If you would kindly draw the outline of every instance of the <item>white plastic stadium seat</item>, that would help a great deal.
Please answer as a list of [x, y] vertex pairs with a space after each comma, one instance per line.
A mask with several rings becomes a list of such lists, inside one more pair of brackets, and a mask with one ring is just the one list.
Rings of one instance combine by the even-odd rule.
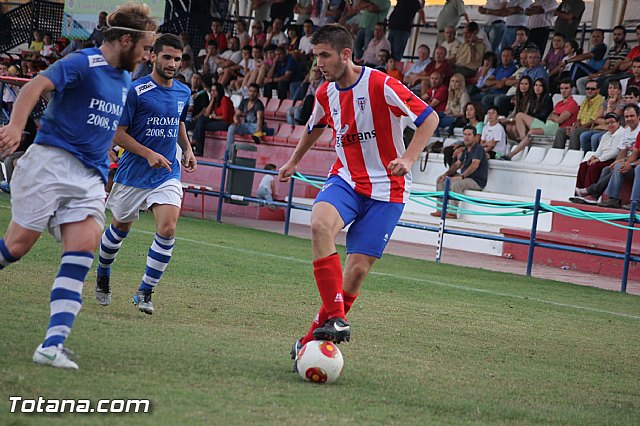
[[541, 163], [545, 156], [546, 152], [546, 148], [539, 146], [533, 146], [528, 150], [527, 155], [520, 161], [514, 161], [512, 167], [525, 168], [534, 168]]
[[561, 171], [567, 173], [577, 173], [578, 167], [582, 161], [584, 157], [584, 152], [580, 150], [568, 150], [559, 166]]
[[565, 154], [565, 150], [558, 148], [550, 148], [542, 162], [539, 165], [538, 170], [557, 170]]

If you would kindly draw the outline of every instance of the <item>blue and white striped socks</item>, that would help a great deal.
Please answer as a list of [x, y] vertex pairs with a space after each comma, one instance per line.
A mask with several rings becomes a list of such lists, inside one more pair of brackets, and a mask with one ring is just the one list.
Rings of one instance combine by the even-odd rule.
[[170, 261], [175, 241], [175, 237], [165, 238], [156, 233], [154, 241], [151, 246], [148, 253], [146, 269], [139, 290], [142, 291], [151, 291], [157, 284]]
[[42, 348], [63, 344], [70, 332], [76, 317], [82, 307], [82, 291], [85, 278], [92, 264], [94, 256], [89, 252], [67, 252], [62, 254], [61, 267], [52, 287], [50, 302], [50, 321]]
[[110, 266], [114, 261], [121, 246], [124, 238], [128, 235], [128, 232], [119, 231], [112, 223], [104, 232], [101, 239], [97, 272], [98, 277], [110, 276]]
[[4, 240], [0, 239], [0, 270], [7, 266], [11, 263], [15, 262], [19, 259], [17, 259], [11, 255], [6, 246], [4, 242]]

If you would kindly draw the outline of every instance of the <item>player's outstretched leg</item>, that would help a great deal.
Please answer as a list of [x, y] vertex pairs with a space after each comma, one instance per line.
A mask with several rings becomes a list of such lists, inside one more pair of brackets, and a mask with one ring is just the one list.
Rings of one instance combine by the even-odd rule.
[[104, 231], [101, 238], [95, 292], [95, 297], [99, 304], [106, 306], [110, 304], [112, 300], [112, 292], [110, 286], [111, 265], [115, 260], [124, 239], [128, 235], [128, 231], [121, 231], [112, 224]]
[[148, 253], [146, 269], [139, 288], [132, 300], [141, 312], [148, 314], [153, 314], [154, 308], [151, 298], [154, 289], [170, 261], [175, 241], [174, 237], [165, 238], [156, 233], [154, 241], [151, 246]]
[[6, 267], [10, 264], [16, 262], [18, 259], [11, 254], [5, 244], [3, 239], [0, 239], [0, 270], [1, 270]]
[[64, 348], [64, 342], [70, 332], [76, 317], [81, 309], [82, 301], [81, 297], [84, 281], [93, 261], [93, 254], [89, 252], [64, 252], [62, 257], [60, 270], [53, 284], [50, 301], [50, 321], [44, 342], [37, 348], [32, 359], [36, 363], [61, 368], [77, 369], [78, 365], [69, 358], [69, 351]]

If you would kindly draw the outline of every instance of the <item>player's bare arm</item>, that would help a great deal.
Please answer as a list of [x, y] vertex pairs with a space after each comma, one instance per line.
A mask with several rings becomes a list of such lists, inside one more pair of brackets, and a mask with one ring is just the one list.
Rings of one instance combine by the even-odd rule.
[[162, 155], [146, 147], [138, 142], [126, 132], [129, 126], [118, 126], [114, 138], [114, 143], [125, 150], [140, 156], [146, 159], [150, 167], [159, 168], [163, 167], [170, 171], [171, 171], [171, 163]]
[[189, 142], [185, 124], [184, 122], [180, 122], [179, 127], [178, 144], [182, 150], [182, 163], [186, 171], [189, 173], [195, 172], [197, 167], [197, 162], [192, 150], [191, 144]]
[[393, 176], [404, 176], [410, 171], [413, 165], [428, 144], [429, 140], [437, 128], [439, 121], [437, 114], [433, 112], [418, 126], [410, 143], [403, 156], [391, 161], [387, 167]]
[[315, 128], [309, 133], [305, 132], [295, 149], [287, 163], [280, 168], [278, 177], [280, 182], [288, 182], [290, 178], [296, 170], [298, 164], [311, 147], [313, 146], [324, 130], [323, 128]]
[[14, 152], [20, 142], [24, 128], [28, 118], [39, 99], [44, 94], [52, 91], [56, 88], [51, 81], [46, 77], [42, 75], [38, 75], [21, 89], [19, 93], [13, 108], [9, 124], [0, 128], [0, 156], [6, 156]]

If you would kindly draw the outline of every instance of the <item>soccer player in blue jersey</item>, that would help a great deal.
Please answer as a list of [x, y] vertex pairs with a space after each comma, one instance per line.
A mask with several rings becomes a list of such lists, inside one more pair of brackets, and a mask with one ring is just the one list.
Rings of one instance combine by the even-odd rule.
[[173, 34], [164, 34], [155, 41], [151, 58], [153, 65], [152, 73], [135, 81], [128, 92], [127, 101], [113, 142], [126, 150], [119, 163], [107, 204], [113, 214], [112, 224], [104, 231], [101, 239], [95, 295], [100, 305], [110, 305], [112, 298], [110, 283], [110, 267], [133, 223], [139, 216], [139, 210], [152, 209], [156, 224], [156, 235], [148, 253], [146, 269], [137, 293], [133, 297], [133, 302], [141, 312], [152, 314], [154, 310], [151, 294], [169, 263], [175, 240], [174, 236], [181, 205], [182, 191], [180, 180], [180, 163], [177, 158], [176, 142], [182, 148], [182, 163], [188, 173], [196, 170], [196, 162], [187, 136], [185, 122], [191, 92], [188, 87], [174, 79], [181, 62], [183, 47], [181, 39]]
[[0, 129], [0, 155], [11, 153], [17, 146], [29, 115], [42, 94], [53, 92], [34, 143], [17, 163], [12, 182], [12, 219], [0, 244], [0, 270], [19, 259], [31, 249], [46, 228], [62, 243], [63, 252], [60, 269], [54, 281], [50, 299], [51, 316], [44, 342], [38, 346], [33, 356], [34, 362], [55, 367], [77, 369], [78, 365], [70, 359], [64, 344], [82, 304], [81, 296], [84, 280], [91, 266], [105, 219], [104, 189], [109, 167], [108, 152], [124, 106], [131, 73], [142, 60], [147, 60], [154, 41], [157, 24], [152, 20], [150, 7], [142, 4], [124, 4], [108, 16], [103, 46], [74, 52], [51, 66], [23, 87], [15, 103], [9, 124]]

